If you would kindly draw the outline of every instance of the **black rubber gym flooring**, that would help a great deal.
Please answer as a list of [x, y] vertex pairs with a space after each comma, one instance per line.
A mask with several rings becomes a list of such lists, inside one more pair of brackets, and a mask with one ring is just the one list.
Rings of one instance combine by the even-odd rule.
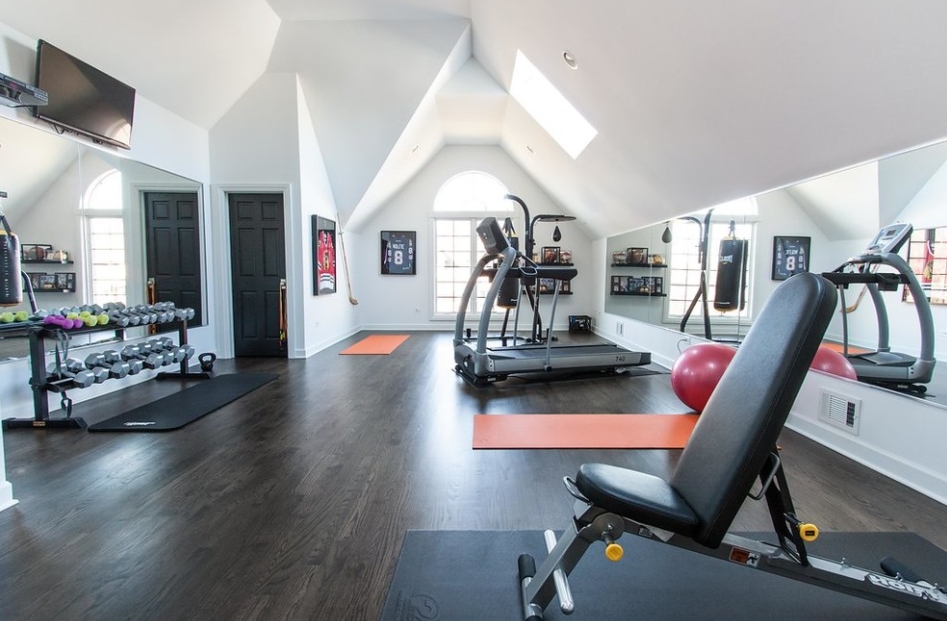
[[88, 427], [89, 431], [166, 431], [180, 428], [276, 379], [280, 375], [268, 373], [243, 373], [222, 375], [201, 382], [182, 391], [149, 403]]
[[[736, 619], [776, 621], [783, 620], [879, 621], [918, 620], [917, 615], [633, 536], [620, 539], [625, 549], [624, 559], [616, 564], [605, 559], [603, 545], [592, 545], [569, 578], [576, 609], [569, 618], [560, 612], [556, 598], [546, 610], [545, 620], [599, 621], [607, 619], [732, 621]], [[408, 531], [380, 621], [423, 619], [445, 621], [522, 620], [516, 561], [520, 553], [532, 553], [539, 563], [546, 554], [541, 531]], [[809, 548], [810, 553], [875, 570], [880, 559], [891, 553], [930, 581], [942, 583], [947, 579], [947, 553], [912, 533], [824, 533]]]

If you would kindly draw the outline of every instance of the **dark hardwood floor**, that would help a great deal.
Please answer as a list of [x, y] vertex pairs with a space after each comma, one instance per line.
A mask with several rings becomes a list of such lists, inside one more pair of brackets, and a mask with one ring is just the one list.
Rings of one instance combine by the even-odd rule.
[[[13, 430], [4, 433], [8, 475], [20, 504], [0, 514], [0, 620], [119, 620], [376, 620], [380, 613], [406, 529], [561, 529], [568, 523], [572, 504], [560, 481], [587, 460], [609, 461], [664, 476], [676, 463], [677, 451], [602, 451], [590, 450], [472, 451], [472, 416], [477, 413], [678, 412], [683, 408], [671, 392], [667, 374], [530, 384], [517, 380], [478, 390], [454, 376], [450, 335], [443, 333], [415, 333], [391, 356], [338, 356], [338, 352], [362, 334], [306, 360], [246, 359], [218, 362], [218, 371], [276, 371], [280, 379], [178, 431], [151, 434]], [[780, 439], [784, 461], [800, 515], [827, 531], [913, 531], [947, 548], [947, 508], [787, 430]], [[181, 381], [152, 382], [76, 406], [76, 413], [92, 423], [182, 388]], [[749, 500], [734, 524], [736, 530], [769, 530], [766, 508]], [[632, 572], [635, 561], [630, 558], [615, 571]], [[512, 577], [517, 552], [511, 549]]]

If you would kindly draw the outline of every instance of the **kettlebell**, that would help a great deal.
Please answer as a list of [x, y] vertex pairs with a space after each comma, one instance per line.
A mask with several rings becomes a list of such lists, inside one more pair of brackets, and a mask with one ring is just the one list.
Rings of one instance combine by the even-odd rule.
[[215, 354], [210, 352], [199, 354], [198, 359], [201, 370], [205, 372], [210, 372], [213, 370], [213, 366], [216, 359], [217, 358]]

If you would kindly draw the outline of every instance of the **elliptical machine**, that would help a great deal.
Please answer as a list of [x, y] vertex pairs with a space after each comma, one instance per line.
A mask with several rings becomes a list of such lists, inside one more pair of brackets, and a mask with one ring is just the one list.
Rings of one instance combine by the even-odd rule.
[[[919, 394], [926, 392], [926, 384], [931, 380], [936, 362], [934, 355], [935, 331], [929, 300], [911, 268], [898, 253], [911, 236], [914, 227], [907, 223], [897, 223], [883, 228], [873, 239], [863, 254], [850, 258], [834, 271], [821, 274], [839, 288], [843, 321], [843, 353], [855, 369], [858, 379], [865, 382]], [[912, 295], [920, 327], [921, 347], [919, 357], [891, 351], [889, 343], [889, 322], [882, 291], [894, 291], [902, 284], [906, 285]], [[878, 320], [878, 345], [875, 351], [859, 354], [848, 353], [848, 326], [844, 292], [849, 284], [864, 284], [872, 300]], [[892, 267], [897, 273], [877, 271], [882, 266]]]

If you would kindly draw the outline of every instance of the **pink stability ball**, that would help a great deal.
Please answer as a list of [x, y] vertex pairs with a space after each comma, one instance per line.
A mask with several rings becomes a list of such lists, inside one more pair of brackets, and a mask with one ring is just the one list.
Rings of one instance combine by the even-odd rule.
[[818, 348], [814, 358], [810, 366], [811, 369], [825, 372], [831, 374], [850, 379], [857, 380], [857, 374], [853, 366], [845, 356], [830, 348], [823, 345]]
[[687, 406], [698, 412], [702, 411], [721, 377], [737, 351], [732, 347], [718, 343], [700, 343], [687, 348], [674, 363], [671, 370], [671, 386], [678, 398]]

